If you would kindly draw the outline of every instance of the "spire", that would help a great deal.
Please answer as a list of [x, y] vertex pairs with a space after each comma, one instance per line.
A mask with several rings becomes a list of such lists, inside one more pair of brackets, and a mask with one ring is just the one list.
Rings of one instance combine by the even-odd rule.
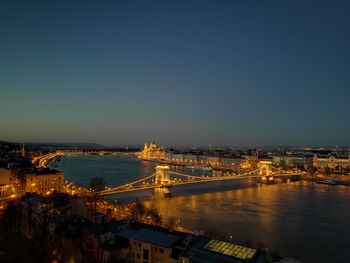
[[24, 144], [22, 144], [21, 151], [21, 156], [24, 157], [25, 157], [25, 148]]

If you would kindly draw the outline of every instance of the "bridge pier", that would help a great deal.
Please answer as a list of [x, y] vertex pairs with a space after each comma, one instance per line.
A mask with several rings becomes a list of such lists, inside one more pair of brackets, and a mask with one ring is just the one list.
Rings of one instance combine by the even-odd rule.
[[159, 184], [163, 184], [161, 185], [168, 184], [170, 181], [170, 173], [169, 175], [170, 167], [167, 165], [157, 165], [156, 168], [156, 183]]
[[274, 178], [272, 170], [272, 165], [271, 161], [260, 161], [258, 164], [259, 171], [259, 175], [261, 175], [261, 182], [264, 183], [274, 183]]
[[272, 174], [272, 162], [270, 161], [260, 161], [258, 164], [258, 168], [260, 169], [259, 172], [260, 175], [269, 176]]
[[156, 168], [156, 172], [155, 183], [161, 185], [161, 187], [155, 189], [156, 192], [162, 192], [165, 197], [170, 197], [171, 195], [171, 190], [170, 192], [171, 187], [170, 174], [170, 167], [167, 165], [157, 165]]
[[268, 184], [273, 184], [275, 183], [274, 176], [262, 176], [260, 180], [261, 183]]

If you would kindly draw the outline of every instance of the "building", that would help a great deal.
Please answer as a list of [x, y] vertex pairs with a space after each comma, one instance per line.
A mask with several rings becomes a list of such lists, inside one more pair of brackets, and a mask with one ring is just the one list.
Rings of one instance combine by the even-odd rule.
[[194, 239], [186, 250], [181, 254], [180, 258], [180, 262], [183, 263], [236, 263], [267, 262], [263, 254], [259, 251], [255, 249], [223, 241], [208, 238], [199, 236]]
[[30, 239], [38, 232], [39, 227], [39, 223], [41, 220], [41, 212], [44, 206], [44, 197], [39, 195], [35, 193], [30, 193], [32, 194], [27, 194], [22, 197], [20, 203], [19, 201], [17, 212], [18, 210], [18, 220], [17, 218], [18, 226], [18, 230], [26, 237]]
[[9, 197], [12, 193], [10, 185], [10, 171], [6, 169], [2, 168], [0, 168], [0, 199]]
[[96, 262], [107, 262], [111, 257], [128, 258], [130, 257], [129, 252], [129, 244], [128, 240], [124, 238], [117, 235], [117, 233], [128, 228], [128, 222], [124, 220], [119, 221], [112, 221], [96, 225], [96, 224], [88, 227], [83, 230], [83, 249], [86, 254], [96, 260]]
[[180, 164], [183, 163], [184, 159], [184, 155], [182, 154], [172, 154], [172, 161]]
[[21, 155], [23, 159], [26, 155], [25, 147], [23, 143], [21, 149]]
[[313, 166], [318, 169], [321, 170], [330, 169], [334, 171], [335, 170], [349, 170], [350, 168], [350, 156], [344, 157], [337, 157], [333, 155], [326, 156], [322, 155], [315, 155], [313, 158]]
[[172, 161], [172, 152], [167, 151], [167, 152], [164, 153], [164, 159], [167, 161]]
[[256, 169], [258, 165], [259, 159], [258, 161], [258, 156], [254, 155], [246, 155], [244, 160], [241, 162], [240, 167], [240, 168], [245, 169]]
[[131, 262], [138, 263], [156, 263], [160, 262], [165, 263], [174, 263], [179, 262], [180, 255], [186, 246], [186, 242], [188, 235], [184, 233], [176, 232], [170, 232], [165, 229], [152, 227], [148, 225], [141, 225], [136, 227], [132, 227], [126, 230], [119, 232], [118, 235], [125, 238], [129, 239], [129, 243], [131, 258]]
[[279, 156], [273, 156], [272, 159], [272, 164], [279, 167], [284, 168], [297, 168], [302, 169], [309, 168], [311, 165], [312, 167], [312, 158], [309, 158], [305, 156], [291, 155], [281, 155]]
[[153, 160], [151, 159], [157, 160], [161, 160], [165, 159], [165, 151], [161, 148], [156, 145], [155, 142], [153, 142], [148, 145], [147, 142], [144, 146], [144, 149], [141, 154], [141, 158], [144, 159]]
[[211, 166], [215, 167], [215, 166], [219, 167], [221, 164], [221, 158], [216, 156], [208, 156], [207, 159], [208, 164]]
[[2, 198], [6, 198], [10, 196], [11, 196], [12, 192], [10, 186], [11, 185], [5, 184], [0, 184], [0, 201]]
[[239, 166], [242, 160], [241, 159], [227, 158], [221, 158], [221, 164], [222, 168], [229, 169], [235, 169], [239, 168]]
[[27, 193], [21, 197], [20, 201], [17, 206], [18, 216], [17, 220], [18, 224], [18, 228], [21, 233], [28, 238], [31, 238], [36, 235], [45, 235], [47, 230], [47, 225], [53, 226], [58, 223], [62, 222], [75, 216], [86, 217], [89, 215], [85, 201], [82, 197], [74, 196], [65, 193], [55, 192], [50, 195], [45, 197], [36, 193]]
[[41, 194], [48, 194], [53, 192], [54, 191], [63, 191], [64, 178], [64, 174], [65, 173], [54, 170], [47, 169], [43, 169], [41, 170], [37, 170], [33, 173], [27, 174], [24, 177], [25, 182], [24, 187], [24, 192], [35, 192]]
[[10, 184], [10, 171], [6, 169], [2, 168], [0, 168], [0, 185], [6, 185]]
[[198, 165], [204, 166], [209, 165], [208, 160], [207, 158], [209, 158], [205, 155], [197, 155], [197, 159]]

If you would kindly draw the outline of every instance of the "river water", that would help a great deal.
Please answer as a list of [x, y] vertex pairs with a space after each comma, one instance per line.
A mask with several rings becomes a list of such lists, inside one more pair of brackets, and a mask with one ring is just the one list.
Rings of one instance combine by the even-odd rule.
[[[173, 197], [167, 198], [155, 196], [151, 190], [137, 193], [112, 196], [112, 200], [125, 201], [139, 199], [144, 201], [147, 206], [156, 207], [160, 212], [165, 223], [169, 218], [180, 220], [184, 227], [198, 231], [203, 230], [206, 234], [227, 238], [232, 236], [232, 240], [238, 243], [258, 246], [263, 245], [284, 256], [291, 256], [306, 262], [350, 262], [350, 258], [348, 254], [350, 242], [350, 188], [343, 186], [332, 186], [313, 184], [306, 182], [292, 182], [269, 185], [261, 185], [253, 180], [243, 180], [232, 182], [217, 182], [177, 187], [172, 189]], [[65, 172], [65, 178], [74, 182], [79, 182], [87, 185], [91, 177], [101, 177], [105, 179], [109, 186], [119, 185], [153, 173], [155, 164], [148, 162], [143, 162], [137, 159], [128, 157], [102, 156], [64, 156], [58, 168]], [[172, 168], [187, 174], [192, 171], [182, 168]]]

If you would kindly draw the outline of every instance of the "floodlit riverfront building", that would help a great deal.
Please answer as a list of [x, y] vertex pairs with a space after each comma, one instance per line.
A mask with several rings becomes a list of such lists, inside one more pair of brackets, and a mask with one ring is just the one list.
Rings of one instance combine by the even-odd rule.
[[311, 157], [307, 156], [302, 156], [286, 155], [283, 155], [279, 156], [273, 156], [272, 159], [272, 164], [280, 167], [297, 168], [306, 168], [312, 166], [312, 155]]
[[181, 255], [180, 260], [181, 263], [195, 263], [199, 262], [204, 263], [240, 263], [249, 262], [253, 263], [262, 262], [266, 262], [265, 257], [261, 251], [252, 248], [246, 247], [223, 241], [199, 236], [195, 239]]
[[10, 181], [10, 171], [6, 169], [2, 168], [0, 168], [0, 199], [3, 198], [5, 198], [11, 195], [12, 191], [11, 192]]
[[332, 155], [328, 156], [323, 156], [315, 155], [313, 159], [313, 164], [315, 168], [323, 170], [327, 168], [336, 169], [334, 168], [346, 169], [350, 169], [350, 156], [344, 157], [336, 157]]
[[29, 174], [26, 174], [24, 179], [25, 181], [25, 192], [33, 192], [41, 194], [46, 194], [50, 193], [54, 191], [61, 191], [63, 190], [64, 178], [64, 174], [63, 172], [59, 172], [55, 170], [44, 169], [42, 170], [38, 170], [33, 173]]
[[149, 263], [156, 262], [171, 263], [175, 263], [179, 262], [180, 253], [186, 248], [185, 242], [188, 235], [184, 233], [178, 232], [169, 232], [164, 229], [152, 227], [147, 225], [137, 227], [133, 227], [118, 233], [119, 236], [126, 238], [129, 240], [130, 253], [131, 257], [131, 262], [138, 263]]
[[149, 144], [150, 145], [146, 144], [144, 146], [144, 150], [142, 151], [141, 158], [143, 159], [147, 159], [151, 160], [153, 159], [155, 160], [164, 159], [165, 155], [165, 151], [161, 148], [156, 145], [155, 142], [153, 142]]
[[12, 191], [11, 190], [10, 185], [6, 184], [8, 185], [0, 184], [0, 199], [5, 198], [10, 196]]

